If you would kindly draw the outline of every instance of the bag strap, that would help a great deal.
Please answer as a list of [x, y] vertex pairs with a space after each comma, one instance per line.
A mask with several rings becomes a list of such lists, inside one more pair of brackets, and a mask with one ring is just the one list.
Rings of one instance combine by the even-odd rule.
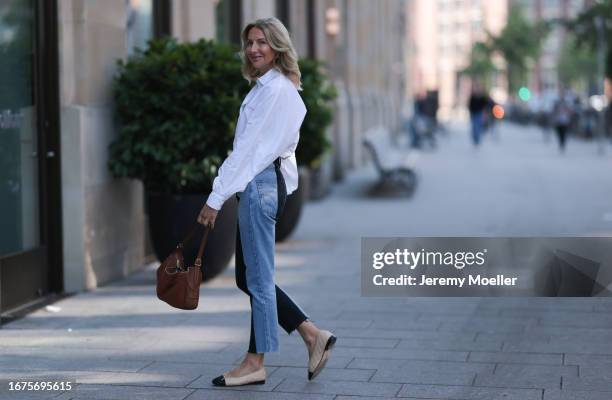
[[[209, 227], [205, 227], [205, 230], [202, 238], [194, 265], [200, 267], [202, 262], [202, 258], [205, 246], [210, 229]], [[186, 243], [188, 243], [198, 228], [200, 224], [198, 222], [190, 231], [186, 236], [182, 242], [177, 245], [177, 249], [183, 248]]]
[[196, 231], [198, 227], [199, 224], [197, 224], [193, 226], [193, 227], [181, 242], [178, 243], [177, 248], [183, 248], [185, 244], [187, 244], [191, 239], [193, 235]]
[[203, 253], [207, 239], [210, 229], [209, 227], [206, 227], [205, 230], [203, 237], [200, 243], [200, 245], [196, 259], [194, 263], [195, 266], [200, 267], [201, 267]]

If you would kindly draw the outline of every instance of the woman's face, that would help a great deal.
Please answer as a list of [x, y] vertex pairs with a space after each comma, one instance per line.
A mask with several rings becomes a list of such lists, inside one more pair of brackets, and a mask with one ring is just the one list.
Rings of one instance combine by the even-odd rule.
[[275, 53], [268, 43], [262, 30], [254, 26], [248, 33], [246, 47], [246, 54], [253, 67], [263, 74], [269, 70], [273, 65], [275, 57]]

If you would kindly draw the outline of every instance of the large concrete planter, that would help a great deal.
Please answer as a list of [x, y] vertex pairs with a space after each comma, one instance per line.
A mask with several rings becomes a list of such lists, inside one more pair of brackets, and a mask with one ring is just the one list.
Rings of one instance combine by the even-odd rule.
[[[185, 195], [175, 195], [147, 193], [147, 209], [150, 231], [154, 252], [159, 260], [163, 260], [174, 250], [176, 246], [193, 227], [196, 223], [197, 217], [207, 198], [207, 194]], [[214, 230], [209, 233], [202, 262], [203, 280], [207, 281], [215, 277], [226, 268], [235, 251], [237, 216], [237, 203], [235, 197], [231, 196], [224, 204], [217, 217]], [[196, 256], [203, 229], [201, 227], [184, 249], [185, 262], [192, 265]]]
[[298, 188], [292, 194], [288, 196], [283, 212], [276, 224], [276, 234], [275, 238], [276, 242], [281, 242], [287, 239], [293, 232], [298, 225], [304, 203], [306, 199], [305, 194], [308, 193], [309, 174], [307, 169], [303, 168], [299, 168]]

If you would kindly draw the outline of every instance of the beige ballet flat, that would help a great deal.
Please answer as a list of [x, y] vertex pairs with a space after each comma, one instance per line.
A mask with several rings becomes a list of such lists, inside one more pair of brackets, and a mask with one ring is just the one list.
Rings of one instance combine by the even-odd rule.
[[254, 385], [265, 384], [266, 376], [265, 367], [258, 370], [240, 377], [228, 377], [224, 374], [213, 379], [211, 383], [215, 386], [226, 387], [233, 386]]
[[316, 337], [314, 348], [309, 359], [308, 380], [314, 379], [324, 368], [329, 358], [331, 350], [338, 339], [330, 332], [322, 329]]

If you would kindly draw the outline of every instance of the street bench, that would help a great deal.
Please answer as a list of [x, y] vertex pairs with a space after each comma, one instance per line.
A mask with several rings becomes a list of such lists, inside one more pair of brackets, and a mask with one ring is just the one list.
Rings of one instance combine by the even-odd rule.
[[380, 160], [379, 153], [373, 141], [369, 139], [363, 139], [363, 145], [369, 153], [371, 157], [376, 170], [379, 176], [379, 181], [373, 189], [373, 194], [389, 196], [392, 195], [398, 195], [409, 196], [413, 194], [416, 188], [417, 182], [417, 174], [410, 168], [402, 166], [387, 168], [384, 167]]

